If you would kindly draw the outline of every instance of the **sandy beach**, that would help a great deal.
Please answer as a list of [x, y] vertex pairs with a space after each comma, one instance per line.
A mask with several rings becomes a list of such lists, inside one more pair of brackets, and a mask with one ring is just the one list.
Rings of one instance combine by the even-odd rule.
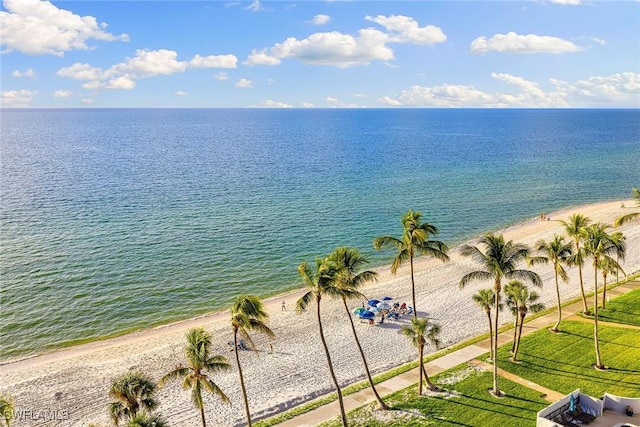
[[[37, 420], [16, 419], [14, 426], [85, 426], [90, 422], [108, 425], [107, 405], [110, 401], [107, 392], [112, 378], [130, 369], [139, 369], [158, 379], [183, 360], [184, 334], [190, 327], [203, 326], [214, 336], [213, 353], [228, 355], [233, 367], [236, 363], [226, 343], [232, 338], [228, 311], [205, 316], [111, 339], [86, 344], [0, 365], [0, 392], [8, 391], [15, 397], [17, 411], [40, 411], [50, 414], [56, 411], [65, 420], [51, 421], [42, 417]], [[241, 357], [253, 418], [260, 419], [332, 391], [332, 387], [313, 311], [299, 315], [293, 310], [300, 291], [264, 300], [271, 317], [269, 323], [276, 336], [271, 353], [268, 339], [254, 335], [257, 352], [241, 351]], [[460, 277], [478, 267], [470, 260], [461, 257], [458, 248], [450, 248], [451, 261], [445, 264], [431, 259], [420, 259], [416, 264], [416, 295], [419, 315], [426, 315], [442, 326], [441, 341], [445, 347], [487, 331], [486, 316], [470, 298], [478, 289], [491, 287], [491, 283], [476, 283], [462, 290], [458, 288]], [[538, 213], [532, 213], [532, 220], [499, 231], [508, 239], [531, 246], [540, 239], [550, 240], [554, 233], [563, 234], [560, 222], [574, 213], [582, 213], [595, 221], [612, 223], [615, 218], [631, 211], [636, 204], [631, 200], [617, 201], [579, 206], [548, 214], [551, 220], [541, 221]], [[357, 329], [373, 373], [378, 373], [416, 358], [416, 351], [398, 331], [411, 318], [405, 317], [373, 326], [357, 322]], [[364, 379], [363, 368], [341, 303], [326, 299], [322, 306], [323, 323], [338, 378], [343, 386]], [[227, 406], [212, 396], [205, 396], [205, 409], [209, 425], [232, 426], [244, 424], [244, 412], [237, 371], [234, 367], [229, 373], [215, 375], [214, 380], [233, 402]], [[189, 392], [182, 389], [179, 381], [163, 387], [158, 393], [159, 411], [171, 426], [200, 426], [199, 414], [192, 404]], [[393, 297], [394, 301], [411, 303], [408, 267], [403, 267], [393, 276], [386, 267], [378, 269], [378, 281], [361, 290], [368, 298]], [[627, 256], [621, 264], [628, 274], [640, 271], [640, 222], [636, 221], [619, 228], [626, 236]], [[546, 307], [555, 307], [555, 291], [551, 266], [534, 267], [542, 278], [545, 286], [540, 292]], [[562, 298], [566, 300], [579, 295], [578, 272], [573, 267], [569, 271], [570, 283], [561, 283]], [[587, 265], [584, 270], [585, 290], [593, 290], [593, 269]], [[501, 319], [506, 323], [513, 321], [505, 312]], [[351, 301], [351, 308], [361, 306], [362, 301]], [[287, 310], [281, 309], [283, 300]], [[477, 239], [467, 243], [474, 245]]]

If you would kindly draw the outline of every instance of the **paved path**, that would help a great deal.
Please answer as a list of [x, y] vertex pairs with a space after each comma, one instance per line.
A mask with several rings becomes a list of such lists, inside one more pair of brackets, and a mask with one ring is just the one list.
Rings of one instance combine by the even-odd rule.
[[[425, 365], [429, 375], [432, 376], [463, 363], [471, 361], [490, 350], [490, 340], [488, 338], [475, 344], [467, 346], [429, 362]], [[313, 426], [339, 415], [339, 403], [335, 401], [298, 416], [279, 424], [282, 427], [294, 427]], [[384, 396], [403, 389], [417, 383], [418, 373], [418, 367], [375, 385], [379, 395]], [[344, 409], [348, 412], [376, 400], [369, 387], [358, 392], [344, 397]], [[556, 311], [551, 312], [528, 322], [523, 326], [522, 335], [525, 336], [538, 330], [553, 325], [557, 319]], [[501, 375], [539, 391], [555, 401], [564, 396], [558, 393], [501, 370], [499, 371]], [[588, 320], [576, 315], [582, 310], [582, 300], [576, 302], [562, 308], [563, 319]], [[607, 291], [608, 296], [614, 297], [640, 288], [640, 280], [634, 280]], [[498, 346], [502, 345], [512, 341], [513, 331], [510, 329], [498, 335]], [[625, 327], [630, 325], [615, 324], [615, 326]]]

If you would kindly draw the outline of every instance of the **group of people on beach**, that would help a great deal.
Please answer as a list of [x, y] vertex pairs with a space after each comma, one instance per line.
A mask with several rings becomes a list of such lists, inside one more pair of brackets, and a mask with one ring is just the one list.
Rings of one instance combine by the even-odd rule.
[[546, 220], [549, 221], [550, 219], [550, 218], [547, 214], [543, 213], [540, 216], [540, 220], [542, 221]]

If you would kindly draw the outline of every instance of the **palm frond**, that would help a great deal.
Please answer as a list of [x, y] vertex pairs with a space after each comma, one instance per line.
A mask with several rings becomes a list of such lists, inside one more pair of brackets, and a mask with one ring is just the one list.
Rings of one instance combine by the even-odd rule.
[[460, 279], [459, 288], [463, 288], [472, 282], [479, 281], [489, 280], [493, 279], [493, 275], [487, 271], [477, 270], [479, 271], [474, 271], [467, 274]]
[[310, 302], [313, 300], [314, 294], [311, 290], [297, 300], [296, 305], [296, 312], [300, 313], [304, 312], [307, 308]]

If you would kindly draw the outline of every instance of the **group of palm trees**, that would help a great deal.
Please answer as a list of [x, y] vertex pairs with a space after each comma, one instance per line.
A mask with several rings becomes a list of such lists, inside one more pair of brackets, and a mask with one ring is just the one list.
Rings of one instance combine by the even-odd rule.
[[[559, 279], [567, 282], [568, 276], [564, 266], [578, 266], [581, 295], [585, 314], [590, 314], [583, 285], [582, 269], [587, 259], [591, 259], [594, 270], [594, 296], [593, 309], [596, 368], [605, 368], [600, 356], [598, 336], [598, 271], [603, 275], [605, 293], [607, 275], [620, 270], [619, 260], [625, 258], [624, 236], [619, 232], [609, 232], [611, 226], [600, 223], [591, 224], [589, 219], [578, 213], [561, 223], [570, 242], [555, 234], [553, 240], [536, 242], [537, 256], [532, 256], [528, 247], [504, 239], [502, 235], [486, 234], [479, 240], [479, 247], [462, 245], [461, 254], [477, 262], [482, 268], [468, 273], [458, 282], [460, 289], [476, 281], [493, 281], [493, 288], [479, 290], [472, 298], [487, 315], [491, 344], [490, 358], [493, 363], [493, 395], [500, 396], [498, 376], [497, 338], [499, 327], [499, 314], [502, 308], [502, 293], [515, 318], [512, 360], [516, 360], [524, 321], [527, 313], [541, 311], [543, 307], [536, 292], [528, 289], [524, 281], [541, 288], [543, 282], [537, 273], [522, 267], [545, 263], [553, 263], [559, 319], [549, 331], [558, 332], [562, 318]], [[212, 336], [203, 328], [193, 328], [186, 333], [186, 365], [178, 364], [156, 384], [149, 376], [139, 371], [130, 371], [112, 380], [109, 396], [115, 400], [109, 405], [110, 416], [117, 427], [123, 421], [127, 427], [162, 427], [167, 424], [162, 417], [154, 412], [158, 405], [155, 395], [158, 388], [173, 380], [181, 379], [183, 389], [190, 390], [193, 403], [200, 413], [202, 426], [206, 427], [203, 392], [209, 392], [227, 403], [231, 402], [213, 379], [213, 374], [231, 369], [230, 361], [224, 356], [211, 354]], [[342, 392], [334, 370], [322, 323], [321, 302], [324, 296], [342, 301], [362, 361], [365, 374], [380, 409], [389, 409], [377, 391], [347, 303], [349, 299], [367, 299], [359, 290], [363, 284], [377, 279], [375, 271], [363, 270], [368, 261], [357, 248], [338, 247], [326, 257], [315, 259], [315, 269], [304, 260], [297, 268], [307, 292], [296, 301], [296, 312], [303, 313], [314, 301], [320, 340], [326, 356], [330, 375], [336, 390], [343, 426], [347, 424]], [[437, 227], [422, 220], [422, 212], [410, 210], [401, 217], [402, 233], [401, 237], [381, 236], [373, 240], [374, 249], [392, 248], [396, 253], [390, 270], [395, 275], [402, 264], [409, 262], [413, 314], [410, 325], [400, 330], [418, 350], [419, 372], [418, 394], [422, 394], [424, 380], [431, 391], [439, 390], [430, 380], [424, 365], [424, 347], [429, 341], [438, 349], [440, 326], [419, 315], [416, 302], [414, 260], [417, 255], [428, 255], [444, 262], [449, 260], [447, 244], [433, 239], [438, 233]], [[230, 310], [236, 363], [248, 427], [252, 425], [251, 414], [239, 352], [239, 339], [246, 341], [250, 347], [255, 348], [250, 332], [259, 332], [272, 339], [275, 333], [267, 326], [268, 315], [261, 300], [252, 294], [238, 296]], [[10, 396], [3, 394], [0, 398], [0, 420], [8, 427], [11, 420], [14, 404]], [[616, 226], [639, 216], [640, 212], [633, 212], [617, 219]], [[640, 192], [634, 187], [634, 195], [640, 206]], [[503, 288], [504, 280], [510, 280]]]

